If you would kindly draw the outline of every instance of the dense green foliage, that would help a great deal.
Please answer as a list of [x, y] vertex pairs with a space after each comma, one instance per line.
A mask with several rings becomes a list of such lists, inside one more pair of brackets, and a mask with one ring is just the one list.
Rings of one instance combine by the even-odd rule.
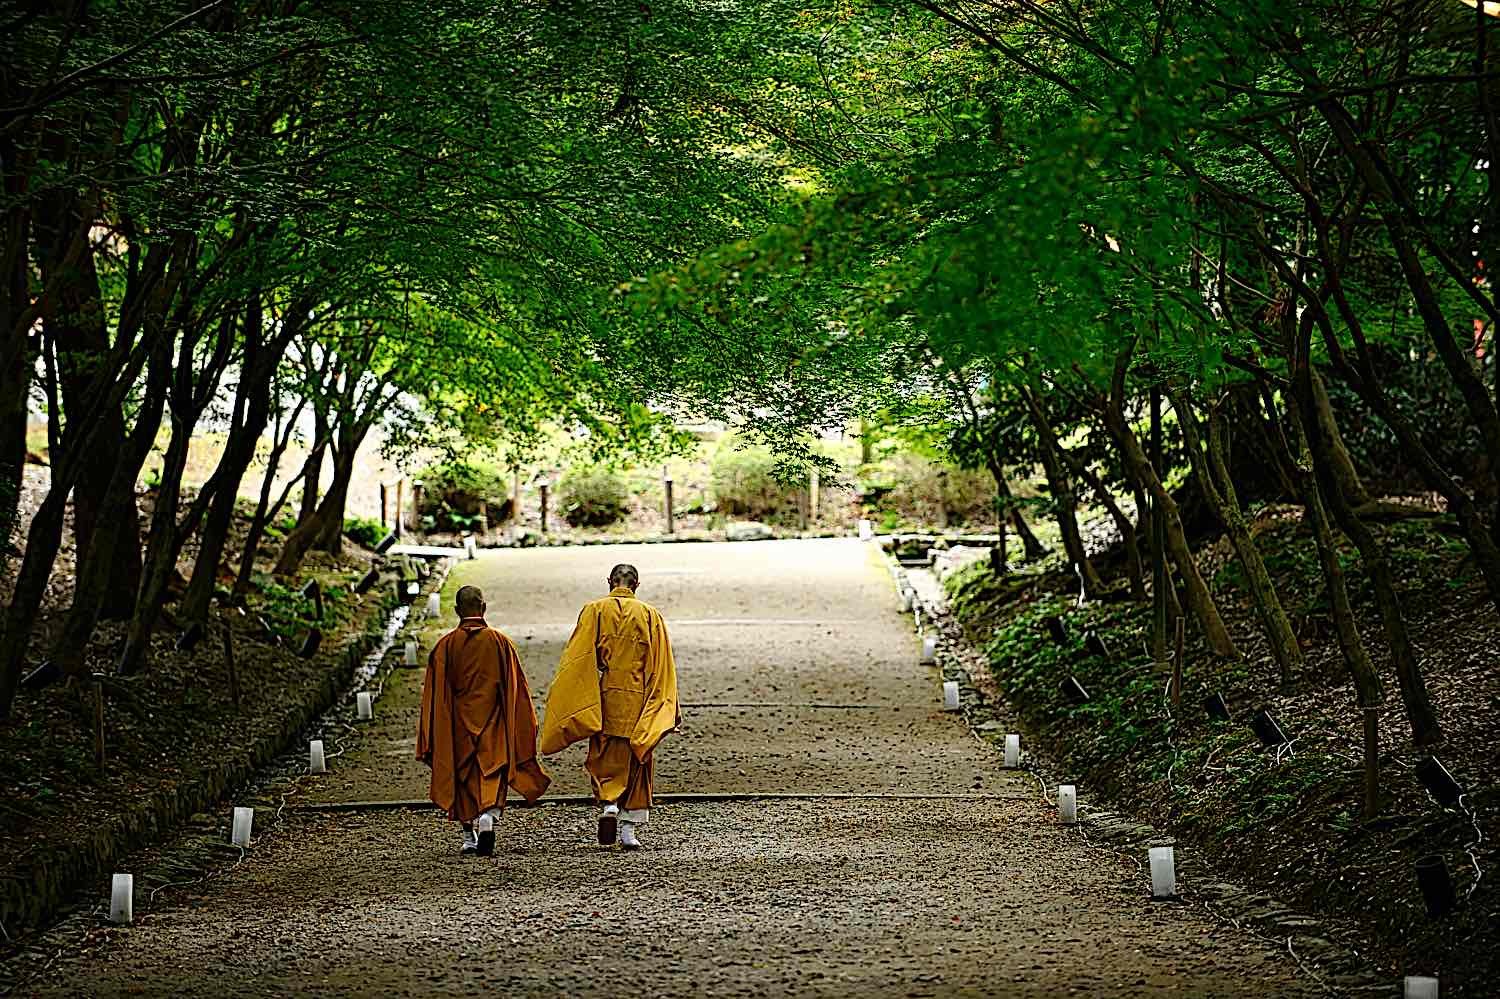
[[[188, 535], [200, 539], [180, 618], [206, 620], [220, 572], [232, 499], [262, 439], [305, 439], [310, 490], [274, 567], [291, 577], [310, 548], [338, 549], [354, 454], [377, 425], [389, 453], [485, 448], [511, 467], [560, 427], [592, 455], [671, 453], [673, 416], [723, 419], [747, 447], [716, 456], [712, 500], [725, 516], [790, 516], [810, 463], [836, 473], [811, 432], [864, 422], [974, 472], [924, 484], [914, 468], [895, 476], [938, 514], [975, 515], [981, 475], [993, 482], [1005, 569], [1013, 529], [1030, 559], [1045, 552], [1025, 518], [1054, 520], [1060, 554], [1088, 599], [1118, 591], [1152, 602], [1151, 655], [1163, 659], [1169, 618], [1181, 612], [1206, 647], [1227, 663], [1241, 655], [1193, 552], [1205, 525], [1228, 536], [1281, 683], [1294, 684], [1305, 664], [1276, 580], [1249, 524], [1256, 502], [1287, 501], [1304, 507], [1358, 706], [1377, 707], [1393, 678], [1416, 745], [1442, 741], [1384, 539], [1372, 529], [1371, 456], [1398, 453], [1411, 482], [1435, 493], [1500, 602], [1500, 408], [1493, 390], [1497, 208], [1490, 164], [1500, 158], [1491, 16], [1451, 2], [1206, 5], [965, 3], [495, 5], [477, 0], [259, 5], [135, 1], [8, 9], [0, 136], [6, 241], [0, 285], [0, 525], [12, 520], [30, 398], [47, 412], [52, 488], [29, 527], [4, 628], [0, 707], [8, 707], [73, 496], [84, 575], [55, 659], [79, 673], [84, 640], [101, 614], [132, 619], [120, 669], [141, 669]], [[466, 530], [504, 484], [445, 482], [432, 473], [432, 525]], [[210, 414], [229, 414], [223, 461], [198, 495], [181, 490], [187, 440]], [[1350, 609], [1341, 537], [1378, 594], [1379, 668]], [[161, 426], [170, 426], [150, 522], [136, 527], [132, 487]], [[1104, 508], [1121, 554], [1101, 570], [1078, 525], [1080, 503]], [[250, 551], [280, 511], [268, 468]], [[1037, 467], [1044, 495], [1016, 496], [1009, 479]], [[583, 518], [608, 516], [612, 490], [592, 487]], [[315, 496], [325, 462], [334, 485]]]
[[622, 475], [605, 465], [574, 465], [561, 478], [558, 484], [558, 495], [563, 516], [573, 526], [597, 527], [610, 525], [622, 519], [627, 511], [630, 499], [628, 487]]

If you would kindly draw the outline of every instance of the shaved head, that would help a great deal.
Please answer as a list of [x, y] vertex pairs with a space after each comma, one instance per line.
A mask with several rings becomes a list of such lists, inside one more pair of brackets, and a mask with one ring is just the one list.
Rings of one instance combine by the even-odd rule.
[[611, 588], [623, 586], [635, 591], [639, 584], [639, 571], [631, 564], [618, 564], [611, 569], [608, 579], [608, 583]]
[[463, 618], [484, 616], [486, 605], [481, 589], [471, 585], [466, 585], [459, 588], [456, 595], [456, 609], [459, 616]]

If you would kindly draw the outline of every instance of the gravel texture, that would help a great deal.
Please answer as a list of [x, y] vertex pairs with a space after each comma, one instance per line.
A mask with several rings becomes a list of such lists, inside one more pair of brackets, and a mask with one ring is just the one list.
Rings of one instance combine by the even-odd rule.
[[[659, 750], [658, 790], [745, 794], [729, 803], [659, 805], [638, 855], [595, 846], [590, 809], [557, 805], [508, 812], [494, 859], [459, 858], [456, 831], [432, 811], [258, 814], [259, 840], [239, 865], [205, 882], [162, 892], [129, 929], [95, 929], [23, 991], [42, 994], [447, 995], [498, 989], [506, 994], [1294, 996], [1323, 994], [1285, 951], [1188, 905], [1152, 902], [1142, 858], [1090, 845], [1084, 831], [1056, 827], [1030, 776], [1001, 770], [996, 753], [941, 710], [937, 672], [916, 664], [918, 644], [869, 545], [831, 541], [499, 551], [457, 567], [446, 587], [478, 583], [491, 599], [491, 620], [516, 638], [538, 703], [580, 603], [602, 592], [610, 564], [631, 560], [642, 570], [641, 595], [664, 610], [679, 662], [686, 725]], [[424, 774], [409, 761], [419, 671], [402, 671], [386, 683], [371, 722], [319, 778], [300, 778], [288, 789], [299, 802], [421, 798]], [[982, 799], [756, 801], [764, 791], [989, 795]], [[582, 752], [576, 748], [549, 763], [558, 795], [582, 791]]]

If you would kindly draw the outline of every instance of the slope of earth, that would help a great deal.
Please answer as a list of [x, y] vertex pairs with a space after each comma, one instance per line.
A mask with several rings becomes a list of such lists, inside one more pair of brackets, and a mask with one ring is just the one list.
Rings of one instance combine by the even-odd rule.
[[[1462, 542], [1442, 518], [1421, 518], [1384, 525], [1415, 647], [1447, 738], [1433, 751], [1468, 792], [1460, 809], [1442, 809], [1419, 784], [1413, 771], [1424, 754], [1413, 749], [1370, 586], [1353, 551], [1342, 552], [1362, 634], [1388, 692], [1380, 718], [1382, 807], [1374, 821], [1361, 820], [1361, 715], [1341, 660], [1311, 540], [1294, 510], [1264, 510], [1255, 524], [1256, 537], [1303, 643], [1306, 667], [1290, 689], [1282, 690], [1237, 564], [1223, 540], [1201, 550], [1200, 561], [1243, 656], [1240, 662], [1218, 662], [1191, 636], [1187, 646], [1183, 707], [1175, 717], [1164, 697], [1166, 676], [1153, 667], [1148, 652], [1149, 608], [1118, 599], [1077, 607], [1074, 579], [1061, 573], [999, 579], [978, 568], [948, 578], [955, 611], [990, 660], [994, 683], [1059, 763], [1057, 779], [1077, 781], [1081, 795], [1102, 795], [1144, 821], [1160, 824], [1209, 851], [1224, 866], [1254, 884], [1269, 885], [1301, 907], [1358, 923], [1363, 934], [1380, 942], [1373, 954], [1391, 974], [1439, 974], [1445, 995], [1489, 995], [1500, 969], [1500, 900], [1495, 874], [1500, 868], [1500, 797], [1491, 780], [1500, 721], [1500, 637], [1493, 607]], [[1429, 918], [1413, 870], [1418, 858], [1441, 856], [1457, 889], [1458, 911], [1442, 919]], [[1271, 711], [1294, 742], [1280, 752], [1262, 747], [1247, 722], [1263, 706]], [[1234, 715], [1230, 724], [1210, 720], [1202, 701], [1221, 692]], [[1081, 707], [1068, 701], [1058, 687], [1071, 674], [1092, 697]], [[1060, 645], [1051, 636], [1045, 619], [1060, 615], [1068, 636]], [[1085, 642], [1090, 630], [1103, 639], [1103, 656]]]

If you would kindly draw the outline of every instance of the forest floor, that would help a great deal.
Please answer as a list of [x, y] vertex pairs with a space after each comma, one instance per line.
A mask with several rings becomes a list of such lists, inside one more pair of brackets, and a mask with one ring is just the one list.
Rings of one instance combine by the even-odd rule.
[[[1390, 547], [1413, 639], [1446, 739], [1432, 750], [1467, 792], [1461, 809], [1444, 809], [1419, 785], [1412, 770], [1424, 754], [1413, 749], [1368, 581], [1351, 550], [1342, 554], [1365, 641], [1387, 687], [1386, 705], [1380, 716], [1382, 801], [1377, 819], [1361, 820], [1361, 714], [1341, 662], [1311, 539], [1294, 508], [1262, 510], [1254, 531], [1302, 642], [1306, 665], [1289, 689], [1281, 689], [1237, 563], [1223, 539], [1200, 550], [1200, 562], [1244, 657], [1233, 664], [1213, 659], [1194, 637], [1187, 647], [1183, 704], [1175, 719], [1165, 696], [1167, 677], [1155, 669], [1148, 651], [1148, 609], [1117, 598], [1076, 607], [1076, 581], [1062, 571], [999, 579], [980, 567], [956, 573], [947, 581], [957, 615], [989, 658], [992, 683], [1059, 763], [1054, 779], [1078, 782], [1080, 797], [1102, 799], [1195, 843], [1240, 877], [1267, 886], [1309, 910], [1354, 920], [1377, 945], [1366, 955], [1393, 972], [1442, 975], [1444, 995], [1489, 995], [1500, 973], [1500, 794], [1494, 783], [1496, 737], [1500, 735], [1500, 639], [1493, 606], [1462, 540], [1444, 518], [1412, 519], [1378, 528]], [[1457, 891], [1458, 909], [1442, 919], [1428, 918], [1412, 865], [1427, 854], [1443, 858]], [[1265, 706], [1294, 741], [1281, 751], [1263, 748], [1246, 723]], [[1208, 719], [1202, 700], [1222, 692], [1234, 716], [1229, 724]], [[1071, 674], [1090, 692], [1090, 702], [1075, 707], [1058, 687]], [[1061, 615], [1068, 637], [1061, 645], [1051, 637], [1045, 619]], [[1090, 631], [1102, 638], [1106, 656], [1085, 646]]]
[[[1059, 827], [1028, 773], [1002, 770], [998, 755], [941, 706], [937, 670], [917, 664], [918, 642], [868, 544], [833, 540], [742, 544], [500, 550], [457, 565], [445, 585], [479, 584], [489, 598], [491, 622], [514, 638], [539, 705], [579, 605], [601, 593], [609, 564], [630, 561], [642, 569], [641, 595], [666, 613], [679, 666], [684, 726], [659, 748], [658, 791], [724, 795], [720, 803], [658, 803], [638, 855], [594, 845], [592, 808], [568, 803], [508, 811], [493, 859], [459, 857], [456, 829], [431, 810], [396, 807], [332, 813], [310, 805], [424, 797], [424, 774], [412, 758], [421, 671], [397, 671], [383, 685], [375, 712], [326, 775], [307, 776], [289, 759], [276, 782], [232, 803], [257, 806], [257, 835], [250, 852], [202, 879], [137, 898], [135, 926], [107, 928], [93, 911], [77, 914], [47, 938], [54, 957], [31, 966], [21, 995], [198, 995], [232, 986], [241, 995], [601, 994], [618, 990], [707, 995], [1316, 996], [1325, 986], [1277, 943], [1215, 918], [1203, 905], [1152, 902], [1140, 859], [1097, 844], [1082, 830]], [[555, 797], [583, 792], [582, 746], [549, 761]], [[424, 646], [453, 621], [447, 617], [422, 637]], [[774, 792], [802, 793], [804, 800], [767, 799]]]

